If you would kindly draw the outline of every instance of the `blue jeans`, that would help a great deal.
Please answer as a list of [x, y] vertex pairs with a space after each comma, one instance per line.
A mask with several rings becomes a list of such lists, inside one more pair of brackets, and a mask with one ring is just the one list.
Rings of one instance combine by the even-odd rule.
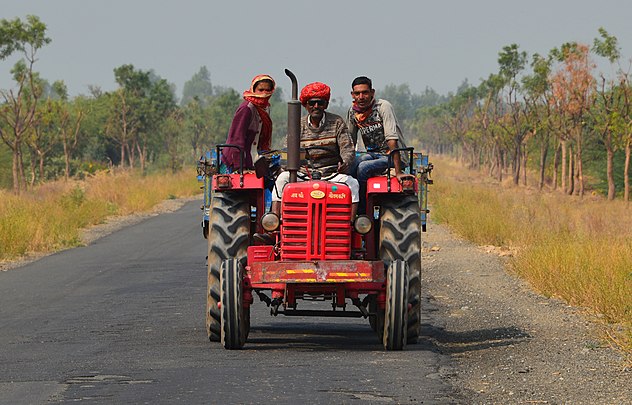
[[367, 180], [371, 177], [382, 174], [386, 170], [388, 163], [388, 156], [383, 154], [371, 152], [367, 152], [356, 157], [350, 170], [350, 174], [357, 179], [360, 184], [364, 183], [366, 185]]

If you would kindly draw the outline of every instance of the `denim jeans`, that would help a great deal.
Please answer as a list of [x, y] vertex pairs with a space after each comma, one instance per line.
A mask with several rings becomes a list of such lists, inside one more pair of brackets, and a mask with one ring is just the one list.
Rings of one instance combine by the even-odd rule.
[[370, 177], [382, 174], [388, 166], [388, 155], [380, 154], [381, 153], [367, 152], [369, 153], [364, 153], [356, 157], [350, 171], [350, 174], [357, 179], [360, 184], [364, 183], [365, 186], [367, 181]]

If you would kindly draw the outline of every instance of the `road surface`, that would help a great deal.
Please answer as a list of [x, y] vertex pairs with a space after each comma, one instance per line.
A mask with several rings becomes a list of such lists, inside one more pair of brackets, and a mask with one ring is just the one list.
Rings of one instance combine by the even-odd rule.
[[[198, 201], [188, 203], [180, 210], [154, 217], [106, 236], [88, 246], [64, 251], [0, 274], [0, 402], [8, 404], [69, 403], [223, 403], [418, 403], [431, 404], [464, 403], [449, 384], [451, 362], [449, 356], [440, 354], [429, 338], [401, 352], [385, 352], [365, 319], [271, 317], [265, 305], [257, 300], [252, 308], [252, 325], [249, 339], [244, 350], [228, 351], [207, 339], [204, 327], [206, 277], [205, 262], [206, 244], [199, 225]], [[431, 308], [425, 308], [424, 328], [433, 322]]]

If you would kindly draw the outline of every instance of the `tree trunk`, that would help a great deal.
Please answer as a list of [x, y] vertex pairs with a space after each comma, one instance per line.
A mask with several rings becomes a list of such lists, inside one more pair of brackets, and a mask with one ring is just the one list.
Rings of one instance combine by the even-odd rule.
[[568, 186], [566, 190], [567, 195], [572, 195], [574, 191], [574, 160], [573, 149], [571, 145], [568, 145], [568, 155], [567, 153], [568, 159], [568, 179], [567, 177]]
[[36, 180], [36, 168], [37, 166], [36, 161], [36, 157], [35, 153], [31, 150], [30, 159], [30, 179], [30, 183], [31, 189], [34, 185]]
[[128, 154], [128, 159], [129, 167], [132, 168], [134, 167], [135, 163], [135, 146], [136, 142], [134, 140], [134, 144], [131, 146], [129, 146], [129, 144], [126, 145]]
[[126, 147], [125, 143], [121, 143], [121, 156], [120, 167], [124, 167], [125, 163], [126, 156], [125, 153]]
[[631, 146], [632, 140], [628, 139], [627, 143], [626, 141], [625, 152], [624, 177], [624, 201], [629, 202], [629, 194], [630, 196], [629, 187], [630, 184], [629, 179], [629, 171], [631, 156], [632, 148]]
[[64, 178], [66, 182], [69, 180], [70, 166], [70, 161], [69, 163], [70, 158], [69, 154], [68, 146], [66, 142], [63, 142], [63, 149], [64, 153], [65, 167]]
[[577, 183], [578, 189], [577, 191], [579, 196], [583, 198], [584, 192], [583, 169], [583, 159], [582, 155], [583, 150], [582, 143], [582, 129], [580, 129], [580, 133], [577, 139], [576, 165], [577, 169]]
[[27, 185], [26, 176], [24, 168], [24, 163], [22, 149], [22, 145], [21, 143], [17, 146], [19, 147], [18, 158], [18, 167], [21, 184], [23, 190], [26, 191], [27, 187]]
[[540, 190], [542, 190], [544, 185], [545, 177], [545, 171], [546, 163], [548, 152], [548, 142], [543, 141], [540, 147], [540, 159], [539, 182], [538, 186]]
[[567, 149], [566, 140], [560, 141], [561, 145], [561, 186], [563, 194], [568, 192], [567, 183]]
[[521, 159], [522, 149], [519, 144], [517, 144], [514, 151], [513, 164], [512, 162], [513, 180], [513, 184], [517, 186], [518, 185], [519, 185], [521, 166]]
[[44, 182], [44, 167], [45, 153], [39, 153], [39, 168], [40, 182]]
[[524, 148], [523, 149], [523, 162], [521, 166], [522, 166], [523, 180], [523, 185], [526, 186], [527, 186], [527, 170], [528, 152], [526, 147]]
[[139, 161], [141, 172], [141, 173], [145, 173], [146, 153], [146, 147], [143, 145], [142, 149], [140, 145], [141, 144], [137, 143], [136, 144], [136, 148], [138, 152]]
[[503, 179], [503, 165], [504, 167], [503, 161], [501, 148], [497, 147], [497, 168], [498, 172], [497, 179], [501, 183]]
[[20, 181], [19, 171], [18, 167], [19, 163], [19, 150], [16, 145], [13, 149], [12, 174], [13, 178], [13, 184], [14, 194], [19, 195], [22, 189]]
[[614, 156], [614, 152], [612, 148], [611, 143], [609, 139], [612, 136], [608, 133], [606, 142], [607, 156], [607, 172], [608, 194], [608, 200], [612, 201], [615, 199], [616, 191], [615, 185], [613, 164]]
[[561, 144], [558, 143], [554, 156], [554, 169], [552, 183], [553, 181], [553, 190], [557, 190], [558, 184], [558, 177], [560, 162]]

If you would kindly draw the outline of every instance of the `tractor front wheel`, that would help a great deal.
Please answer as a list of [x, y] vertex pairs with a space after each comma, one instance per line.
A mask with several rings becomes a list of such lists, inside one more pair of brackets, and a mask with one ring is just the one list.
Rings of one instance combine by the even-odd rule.
[[221, 299], [220, 303], [221, 321], [221, 342], [226, 350], [240, 349], [244, 346], [248, 332], [249, 326], [249, 310], [245, 309], [243, 301], [243, 285], [244, 269], [240, 262], [236, 259], [226, 259], [221, 266], [220, 283]]
[[402, 350], [405, 346], [407, 341], [408, 301], [408, 266], [406, 262], [401, 260], [395, 260], [389, 266], [387, 273], [386, 308], [385, 308], [383, 340], [384, 348], [389, 351]]

